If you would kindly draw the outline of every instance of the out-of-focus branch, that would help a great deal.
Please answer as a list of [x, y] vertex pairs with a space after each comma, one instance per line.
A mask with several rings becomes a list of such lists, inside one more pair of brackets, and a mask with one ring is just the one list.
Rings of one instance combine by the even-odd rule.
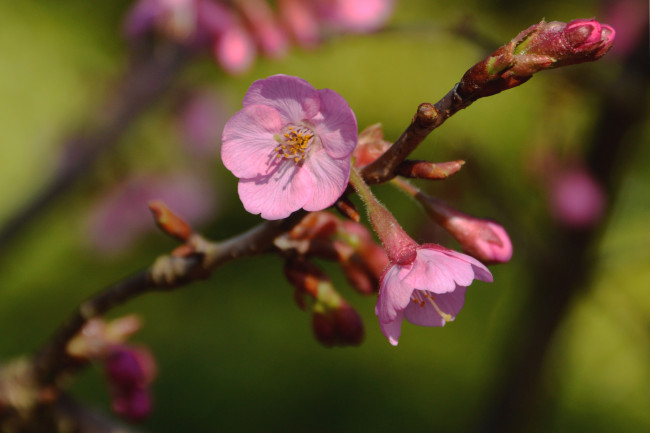
[[273, 242], [276, 237], [294, 227], [305, 215], [305, 211], [300, 211], [283, 220], [265, 222], [242, 234], [219, 243], [210, 242], [198, 236], [194, 236], [189, 242], [195, 252], [186, 256], [162, 256], [152, 266], [133, 275], [122, 281], [118, 282], [93, 296], [81, 304], [68, 321], [53, 337], [48, 344], [35, 355], [34, 362], [35, 379], [39, 387], [45, 388], [56, 384], [68, 373], [73, 372], [84, 364], [69, 355], [66, 350], [67, 344], [81, 329], [88, 320], [101, 315], [113, 308], [143, 294], [150, 292], [171, 290], [205, 278], [216, 268], [224, 263], [241, 257], [257, 255], [273, 249]]
[[169, 43], [164, 45], [150, 44], [138, 50], [117, 89], [110, 93], [110, 100], [101, 108], [94, 125], [91, 129], [67, 140], [65, 147], [68, 154], [66, 160], [49, 184], [10, 219], [0, 230], [0, 255], [9, 242], [25, 228], [34, 217], [38, 215], [67, 190], [92, 167], [98, 158], [109, 151], [118, 143], [121, 136], [145, 110], [165, 92], [186, 62], [189, 56], [188, 50], [179, 45]]

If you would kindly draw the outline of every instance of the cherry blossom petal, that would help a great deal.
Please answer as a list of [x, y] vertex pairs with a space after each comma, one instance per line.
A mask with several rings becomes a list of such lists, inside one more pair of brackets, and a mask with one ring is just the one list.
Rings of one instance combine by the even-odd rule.
[[392, 265], [384, 272], [381, 278], [379, 292], [375, 312], [379, 319], [380, 323], [384, 323], [395, 320], [401, 310], [403, 310], [409, 304], [413, 288], [403, 281], [403, 278], [400, 277], [400, 273], [408, 272], [408, 266]]
[[332, 158], [339, 158], [348, 157], [356, 147], [358, 135], [358, 128], [356, 118], [352, 110], [345, 99], [341, 95], [330, 89], [321, 89], [317, 91], [320, 101], [320, 111], [319, 115], [312, 119], [314, 123], [324, 148]]
[[446, 321], [442, 317], [435, 309], [433, 305], [425, 298], [423, 305], [412, 301], [406, 308], [404, 311], [404, 317], [408, 322], [418, 326], [431, 327], [440, 327], [445, 325]]
[[435, 293], [442, 293], [454, 291], [456, 285], [469, 286], [474, 278], [474, 273], [470, 264], [466, 262], [453, 257], [448, 256], [441, 252], [422, 247], [417, 250], [417, 257], [414, 263], [414, 269], [409, 276], [409, 283], [418, 289], [431, 291]]
[[273, 136], [283, 127], [279, 113], [273, 108], [261, 105], [250, 105], [234, 114], [225, 126], [222, 137], [222, 145], [221, 154], [224, 165], [236, 176], [242, 178], [252, 178], [262, 175], [267, 174], [273, 165], [275, 155], [273, 151], [278, 144]]
[[468, 255], [433, 244], [425, 244], [421, 247], [431, 248], [432, 245], [434, 246], [448, 256], [456, 258], [464, 261], [470, 264], [475, 275], [474, 278], [485, 282], [493, 282], [493, 277], [488, 268], [476, 259]]
[[280, 113], [284, 122], [297, 124], [316, 115], [319, 111], [320, 103], [316, 89], [306, 81], [300, 78], [284, 75], [275, 75], [268, 78], [255, 81], [250, 87], [244, 98], [243, 103], [244, 107], [259, 104], [274, 108]]
[[303, 167], [310, 172], [313, 180], [314, 190], [311, 200], [305, 204], [304, 209], [308, 211], [315, 211], [324, 209], [334, 204], [336, 201], [346, 189], [350, 173], [350, 165], [349, 160], [336, 160], [329, 157], [322, 148], [309, 156]]
[[397, 346], [399, 338], [401, 334], [401, 327], [403, 319], [403, 312], [399, 311], [394, 321], [386, 322], [380, 322], [380, 330], [393, 346]]
[[463, 307], [465, 298], [466, 287], [459, 287], [454, 291], [449, 293], [429, 295], [428, 299], [424, 293], [419, 296], [425, 302], [422, 304], [411, 302], [404, 312], [404, 316], [408, 322], [419, 326], [434, 327], [444, 326], [447, 320], [439, 313], [441, 312], [450, 316], [452, 321]]
[[303, 207], [305, 203], [311, 199], [314, 188], [312, 179], [307, 171], [293, 164], [289, 161], [282, 162], [272, 174], [251, 179], [240, 179], [238, 186], [239, 195], [246, 210], [253, 214], [261, 214], [261, 217], [270, 220], [275, 220], [288, 217], [291, 213]]

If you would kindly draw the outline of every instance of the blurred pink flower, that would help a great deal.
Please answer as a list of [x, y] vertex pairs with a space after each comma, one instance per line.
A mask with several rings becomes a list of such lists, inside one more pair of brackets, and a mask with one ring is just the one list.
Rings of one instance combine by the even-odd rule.
[[180, 109], [178, 126], [184, 143], [191, 152], [197, 156], [213, 156], [219, 152], [221, 139], [221, 132], [225, 124], [227, 116], [227, 109], [223, 103], [219, 100], [218, 95], [206, 90], [201, 90], [191, 93], [188, 98], [184, 100]]
[[306, 48], [311, 48], [317, 45], [320, 40], [320, 26], [316, 12], [310, 3], [303, 0], [279, 0], [278, 7], [282, 22], [290, 34], [301, 47]]
[[239, 195], [246, 210], [267, 219], [282, 219], [301, 208], [310, 211], [322, 210], [332, 205], [346, 189], [350, 173], [350, 156], [356, 144], [357, 126], [355, 115], [345, 100], [337, 93], [329, 89], [317, 90], [306, 81], [297, 77], [276, 75], [254, 82], [250, 87], [243, 101], [243, 109], [237, 112], [227, 123], [223, 132], [221, 153], [224, 164], [239, 180]]
[[590, 227], [599, 222], [603, 215], [605, 208], [606, 200], [604, 191], [591, 174], [581, 167], [576, 167], [558, 173], [551, 179], [548, 194], [549, 205], [553, 216], [562, 224], [574, 228]]
[[242, 23], [238, 16], [227, 6], [221, 3], [208, 0], [196, 0], [199, 40], [211, 47], [215, 60], [228, 73], [234, 75], [246, 72], [252, 65], [257, 54], [257, 50], [253, 39]]
[[395, 1], [393, 0], [314, 0], [321, 15], [329, 24], [338, 29], [345, 31], [362, 33], [374, 31], [384, 25], [392, 13]]
[[266, 56], [277, 59], [282, 57], [287, 53], [289, 44], [284, 30], [279, 24], [277, 18], [266, 0], [238, 0], [236, 3], [246, 22], [251, 33], [255, 38], [257, 45]]
[[147, 348], [123, 345], [114, 347], [104, 360], [104, 367], [109, 385], [111, 394], [113, 410], [118, 414], [132, 421], [139, 421], [150, 414], [152, 406], [152, 400], [148, 389], [156, 374], [156, 364], [153, 356]]
[[646, 30], [648, 23], [648, 2], [645, 0], [616, 0], [607, 2], [605, 9], [606, 19], [616, 31], [616, 43], [611, 50], [611, 54], [623, 57], [631, 54], [634, 50], [643, 40], [646, 35]]
[[147, 232], [157, 230], [148, 207], [149, 200], [159, 199], [192, 223], [201, 223], [211, 216], [215, 207], [215, 193], [210, 184], [191, 174], [178, 174], [168, 177], [142, 176], [132, 178], [118, 185], [101, 199], [90, 215], [88, 227], [90, 244], [103, 253], [116, 253], [129, 247], [140, 236]]
[[157, 30], [176, 40], [184, 41], [192, 37], [196, 29], [196, 15], [195, 0], [140, 0], [135, 3], [127, 15], [124, 22], [124, 32], [128, 38], [137, 38], [153, 30]]
[[475, 278], [487, 282], [492, 282], [492, 275], [486, 267], [474, 258], [435, 244], [424, 244], [416, 248], [416, 253], [410, 261], [391, 264], [382, 275], [379, 294], [375, 312], [378, 317], [382, 333], [386, 336], [391, 344], [396, 345], [401, 334], [402, 319], [419, 326], [443, 326], [448, 321], [452, 321], [463, 307], [466, 289]]

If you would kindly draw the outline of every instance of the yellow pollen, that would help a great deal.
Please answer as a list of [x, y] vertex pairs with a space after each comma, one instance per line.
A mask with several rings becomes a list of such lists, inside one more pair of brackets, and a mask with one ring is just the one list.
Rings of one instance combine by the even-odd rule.
[[277, 158], [293, 159], [295, 163], [298, 163], [306, 158], [306, 152], [314, 136], [313, 132], [304, 127], [300, 127], [288, 126], [287, 131], [281, 135], [276, 135], [276, 139], [280, 144], [274, 149], [277, 153]]

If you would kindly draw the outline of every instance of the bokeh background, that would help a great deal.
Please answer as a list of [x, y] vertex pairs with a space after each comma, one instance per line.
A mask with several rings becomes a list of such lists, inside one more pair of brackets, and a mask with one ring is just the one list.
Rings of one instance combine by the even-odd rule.
[[[0, 361], [37, 350], [83, 298], [144, 267], [176, 245], [141, 217], [149, 193], [168, 198], [211, 239], [222, 239], [254, 226], [261, 218], [245, 213], [236, 194], [236, 179], [222, 166], [218, 154], [220, 127], [239, 106], [250, 82], [277, 73], [301, 76], [318, 88], [333, 88], [348, 100], [362, 128], [381, 121], [387, 139], [394, 140], [408, 124], [419, 102], [437, 102], [482, 56], [541, 19], [566, 21], [594, 16], [630, 39], [597, 62], [541, 73], [521, 87], [481, 100], [453, 117], [424, 141], [413, 157], [437, 161], [466, 159], [464, 170], [444, 182], [418, 184], [467, 213], [500, 221], [511, 234], [515, 251], [511, 263], [492, 267], [495, 283], [474, 282], [457, 320], [443, 328], [420, 328], [405, 323], [399, 347], [392, 347], [381, 334], [374, 313], [374, 297], [361, 297], [349, 288], [337, 267], [324, 263], [342, 293], [364, 318], [367, 336], [361, 347], [324, 349], [312, 336], [308, 315], [296, 308], [278, 256], [262, 256], [228, 263], [207, 280], [173, 292], [147, 295], [111, 312], [111, 318], [134, 312], [143, 317], [144, 329], [133, 339], [154, 351], [160, 370], [154, 386], [155, 411], [141, 426], [145, 431], [276, 431], [281, 432], [488, 431], [611, 432], [647, 432], [650, 428], [650, 166], [648, 107], [647, 2], [543, 1], [513, 3], [501, 0], [452, 2], [400, 0], [386, 28], [375, 34], [337, 36], [311, 51], [294, 48], [282, 60], [258, 59], [252, 69], [239, 76], [227, 76], [207, 55], [192, 61], [161, 99], [152, 104], [82, 178], [0, 247]], [[105, 103], [128, 64], [130, 46], [119, 31], [130, 2], [40, 1], [0, 2], [0, 149], [0, 228], [54, 178], [74, 154], [67, 139], [100, 123]], [[418, 241], [436, 241], [458, 249], [454, 241], [432, 225], [417, 205], [388, 186], [377, 186], [375, 191]], [[573, 204], [595, 188], [605, 204], [576, 223], [550, 204], [565, 174], [578, 172], [590, 179], [568, 199]], [[111, 412], [108, 394], [100, 368], [89, 368], [73, 382], [72, 395], [103, 412]], [[625, 4], [642, 12], [621, 17], [613, 12]]]

